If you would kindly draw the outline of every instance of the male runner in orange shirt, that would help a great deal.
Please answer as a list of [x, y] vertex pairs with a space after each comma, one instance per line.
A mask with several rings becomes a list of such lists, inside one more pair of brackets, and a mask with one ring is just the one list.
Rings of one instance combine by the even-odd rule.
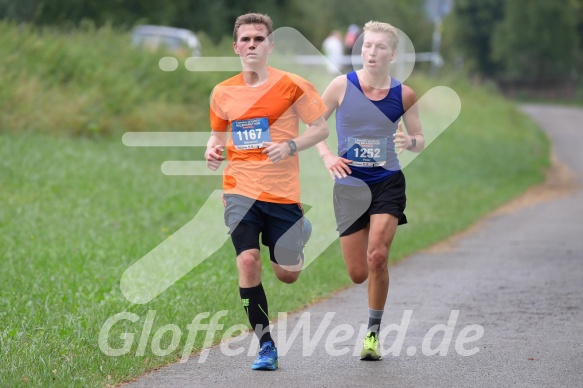
[[[225, 158], [222, 154], [226, 146], [228, 164], [224, 171], [223, 185], [224, 189], [225, 218], [237, 255], [240, 295], [252, 327], [259, 338], [261, 349], [251, 369], [262, 370], [276, 370], [278, 365], [277, 350], [270, 335], [267, 299], [261, 283], [261, 262], [259, 250], [259, 234], [262, 234], [262, 243], [269, 248], [272, 267], [278, 279], [290, 284], [297, 280], [303, 265], [304, 226], [303, 211], [300, 204], [299, 162], [297, 152], [310, 147], [327, 138], [328, 128], [323, 115], [327, 109], [313, 86], [301, 77], [268, 66], [267, 59], [273, 48], [271, 19], [266, 15], [251, 13], [237, 17], [234, 28], [234, 51], [241, 59], [243, 72], [217, 85], [213, 92], [210, 112], [212, 133], [207, 145], [205, 156], [209, 168], [216, 170]], [[305, 132], [299, 136], [299, 120], [307, 124]], [[228, 130], [231, 136], [227, 139]]]

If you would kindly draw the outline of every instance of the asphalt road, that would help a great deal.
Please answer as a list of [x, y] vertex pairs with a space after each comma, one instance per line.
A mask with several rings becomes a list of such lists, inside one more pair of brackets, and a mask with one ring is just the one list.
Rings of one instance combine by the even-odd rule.
[[437, 386], [583, 386], [583, 189], [583, 158], [580, 150], [583, 146], [583, 109], [528, 105], [522, 108], [541, 125], [551, 138], [557, 159], [570, 169], [569, 181], [556, 182], [546, 192], [552, 194], [529, 200], [504, 212], [498, 212], [450, 243], [448, 249], [430, 250], [415, 255], [390, 268], [391, 287], [383, 321], [384, 329], [400, 326], [400, 331], [389, 332], [383, 340], [384, 358], [379, 362], [362, 362], [352, 352], [360, 350], [362, 334], [357, 334], [367, 315], [366, 302], [366, 284], [353, 287], [327, 300], [279, 321], [274, 331], [276, 343], [280, 348], [280, 368], [275, 372], [260, 372], [249, 370], [256, 351], [248, 355], [251, 336], [228, 345], [228, 350], [244, 352], [236, 356], [226, 355], [226, 346], [212, 348], [208, 354], [194, 355], [186, 363], [177, 363], [141, 377], [129, 385], [133, 387], [264, 387]]

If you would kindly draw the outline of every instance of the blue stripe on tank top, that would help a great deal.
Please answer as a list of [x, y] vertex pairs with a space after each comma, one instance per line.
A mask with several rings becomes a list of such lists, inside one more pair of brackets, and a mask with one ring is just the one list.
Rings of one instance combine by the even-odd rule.
[[382, 181], [400, 170], [398, 158], [393, 146], [393, 135], [397, 129], [399, 120], [404, 113], [401, 89], [401, 83], [392, 77], [389, 92], [383, 99], [377, 101], [368, 99], [363, 92], [355, 71], [347, 74], [347, 86], [344, 98], [336, 113], [336, 125], [338, 137], [338, 155], [345, 157], [347, 150], [348, 137], [364, 138], [369, 139], [387, 138], [387, 160], [385, 165], [380, 167], [364, 167], [350, 166], [352, 172], [351, 177], [356, 179], [338, 179], [338, 183], [347, 185], [374, 184]]

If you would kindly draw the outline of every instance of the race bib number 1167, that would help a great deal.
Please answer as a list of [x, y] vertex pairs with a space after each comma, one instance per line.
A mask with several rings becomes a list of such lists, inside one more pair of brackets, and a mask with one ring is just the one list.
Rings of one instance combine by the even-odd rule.
[[241, 150], [263, 148], [265, 147], [264, 142], [270, 142], [271, 138], [269, 129], [268, 118], [255, 118], [257, 119], [237, 120], [232, 122], [232, 138], [235, 148]]

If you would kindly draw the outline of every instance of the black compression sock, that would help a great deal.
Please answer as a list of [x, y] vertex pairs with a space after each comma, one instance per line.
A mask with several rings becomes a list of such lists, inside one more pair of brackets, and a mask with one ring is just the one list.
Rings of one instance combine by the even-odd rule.
[[249, 319], [252, 328], [259, 339], [260, 345], [268, 341], [273, 341], [269, 331], [268, 307], [267, 300], [262, 284], [260, 283], [259, 285], [251, 288], [239, 288], [242, 302]]

